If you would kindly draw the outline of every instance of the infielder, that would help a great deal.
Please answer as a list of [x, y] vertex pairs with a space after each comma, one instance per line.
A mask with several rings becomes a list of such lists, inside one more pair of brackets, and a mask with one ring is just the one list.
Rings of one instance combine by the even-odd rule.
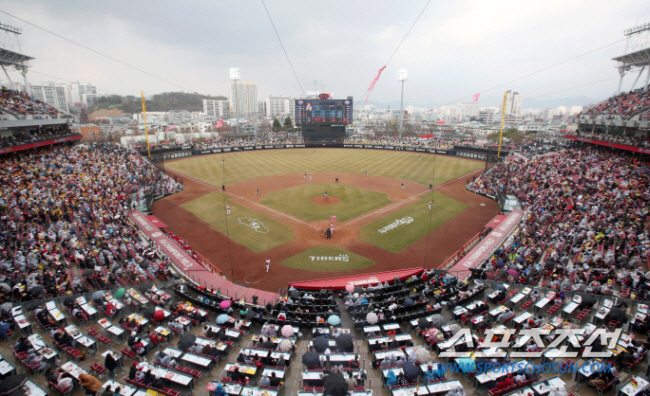
[[404, 190], [405, 188], [404, 183], [401, 184], [401, 189]]
[[267, 257], [265, 264], [266, 268], [266, 272], [268, 273], [269, 272], [270, 264], [271, 260], [270, 257], [271, 256]]
[[309, 181], [312, 181], [312, 177], [310, 174], [309, 179]]
[[227, 215], [230, 215], [231, 211], [231, 210], [229, 203], [226, 207], [227, 213]]
[[429, 200], [428, 205], [429, 210], [432, 210], [432, 201], [430, 201]]
[[326, 190], [324, 193], [324, 198], [327, 199], [328, 198], [328, 194]]

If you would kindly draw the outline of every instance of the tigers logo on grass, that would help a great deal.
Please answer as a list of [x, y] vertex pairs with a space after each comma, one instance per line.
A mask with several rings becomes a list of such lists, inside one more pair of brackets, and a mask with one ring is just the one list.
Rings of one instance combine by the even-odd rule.
[[244, 217], [238, 219], [238, 222], [253, 229], [255, 232], [262, 233], [268, 233], [269, 231], [267, 227], [260, 221], [255, 219]]

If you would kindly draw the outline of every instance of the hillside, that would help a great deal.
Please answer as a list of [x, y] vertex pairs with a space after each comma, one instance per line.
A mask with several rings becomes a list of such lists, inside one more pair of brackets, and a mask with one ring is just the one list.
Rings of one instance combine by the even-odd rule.
[[[155, 95], [150, 99], [146, 101], [146, 105], [147, 111], [167, 111], [174, 110], [203, 111], [202, 99], [221, 100], [225, 100], [227, 97], [202, 95], [197, 93], [170, 92]], [[121, 115], [141, 112], [142, 106], [140, 98], [131, 96], [127, 97], [116, 95], [98, 97], [98, 104], [87, 110], [91, 117], [102, 116], [97, 114], [103, 114], [101, 110], [108, 110], [111, 114], [116, 110], [122, 113]]]

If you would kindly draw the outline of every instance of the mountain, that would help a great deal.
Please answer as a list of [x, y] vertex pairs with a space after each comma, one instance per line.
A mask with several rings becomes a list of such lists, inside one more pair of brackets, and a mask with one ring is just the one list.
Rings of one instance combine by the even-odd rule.
[[[209, 96], [196, 93], [172, 92], [157, 94], [146, 100], [147, 111], [167, 111], [174, 110], [203, 111], [202, 99], [221, 100], [226, 100], [225, 96]], [[93, 114], [99, 110], [106, 109], [119, 110], [126, 114], [134, 113], [138, 113], [142, 111], [141, 98], [132, 96], [124, 97], [117, 95], [110, 96], [102, 96], [98, 98], [97, 104], [88, 110], [88, 114]]]

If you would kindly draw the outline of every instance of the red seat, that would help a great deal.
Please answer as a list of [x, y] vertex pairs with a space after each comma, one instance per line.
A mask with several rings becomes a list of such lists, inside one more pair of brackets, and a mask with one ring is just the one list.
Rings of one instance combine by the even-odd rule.
[[182, 366], [177, 365], [174, 369], [179, 372], [185, 374], [192, 376], [194, 378], [198, 379], [202, 377], [201, 373], [199, 371], [195, 370]]
[[135, 352], [134, 352], [128, 348], [124, 347], [120, 352], [124, 355], [133, 360], [137, 357], [136, 356]]
[[101, 376], [105, 374], [106, 372], [106, 368], [100, 364], [96, 362], [94, 362], [89, 365], [91, 371], [96, 372], [98, 376]]

